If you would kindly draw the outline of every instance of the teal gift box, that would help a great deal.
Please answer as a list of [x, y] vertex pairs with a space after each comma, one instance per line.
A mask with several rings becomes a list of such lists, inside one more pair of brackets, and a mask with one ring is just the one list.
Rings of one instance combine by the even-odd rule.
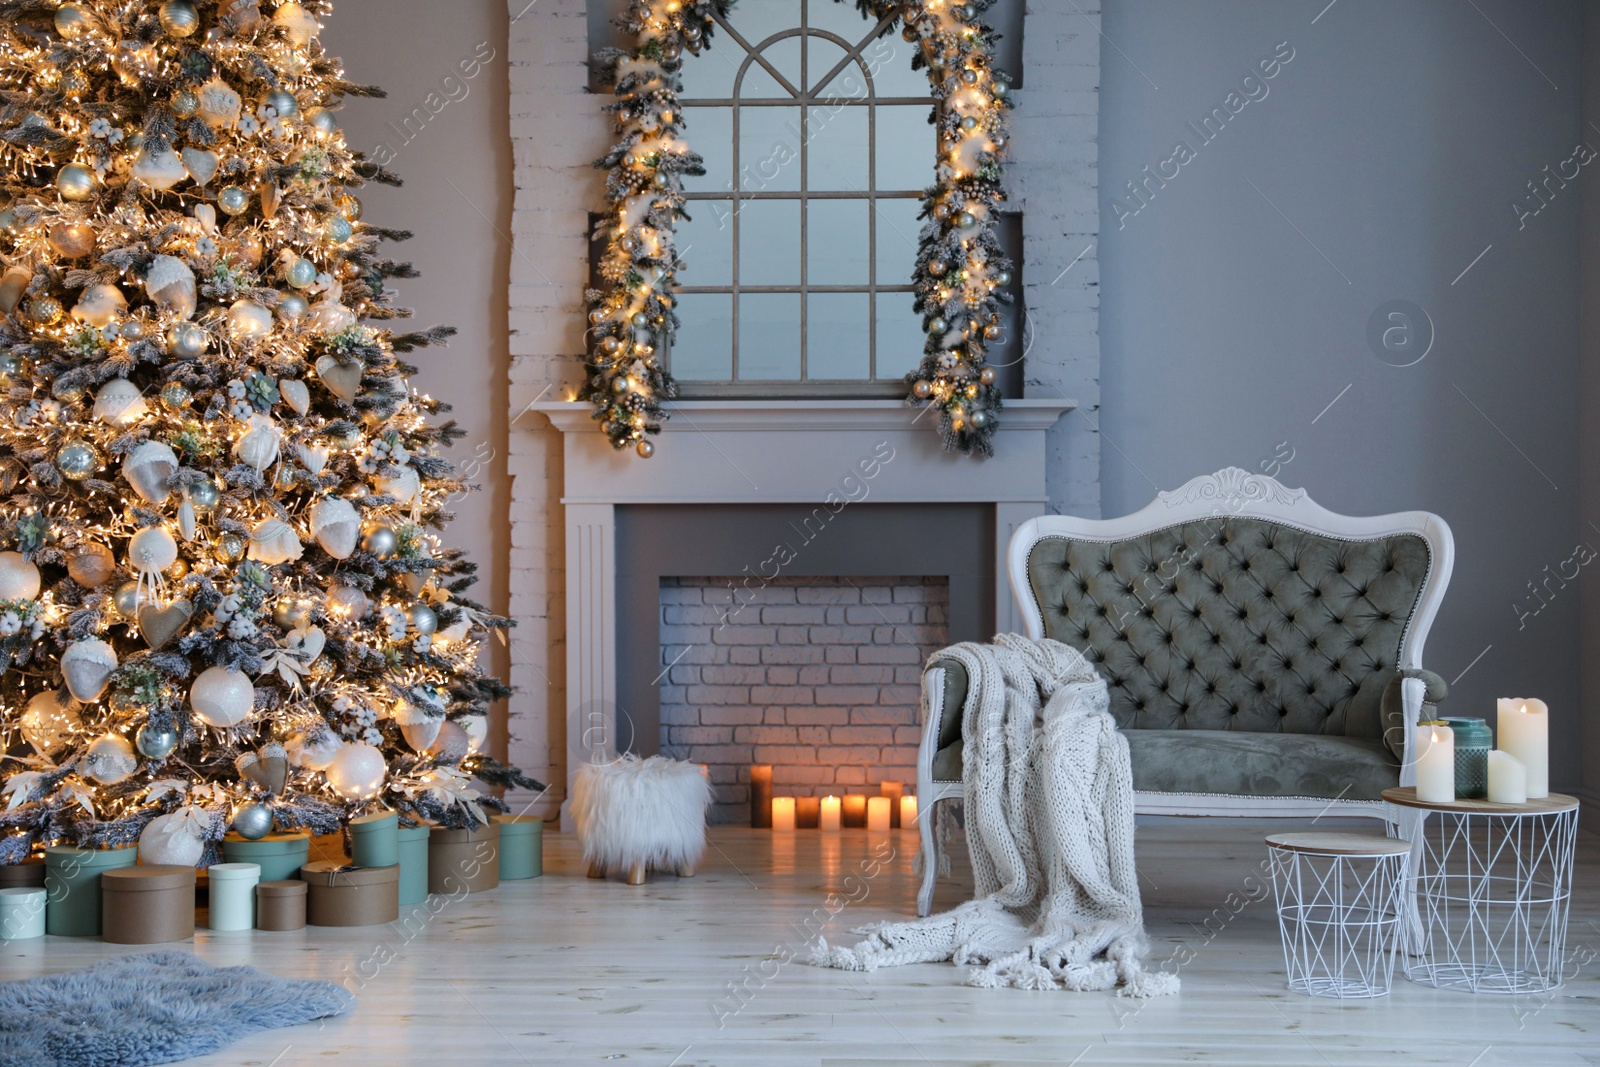
[[46, 933], [60, 936], [100, 936], [102, 929], [101, 875], [108, 870], [134, 866], [137, 859], [137, 846], [130, 845], [120, 848], [101, 850], [64, 846], [52, 846], [45, 849], [46, 860], [45, 887], [47, 895], [46, 916]]
[[518, 880], [535, 878], [542, 876], [542, 820], [532, 816], [496, 815], [490, 820], [499, 826], [499, 875], [502, 880]]
[[248, 840], [236, 834], [229, 834], [224, 838], [222, 852], [227, 863], [255, 863], [261, 868], [260, 881], [277, 881], [297, 878], [300, 868], [309, 862], [311, 838], [306, 833], [278, 833], [268, 835], [257, 840]]
[[399, 863], [398, 817], [393, 811], [387, 811], [358, 817], [349, 823], [352, 863], [358, 867], [388, 867]]
[[430, 825], [421, 825], [397, 829], [397, 853], [400, 870], [399, 889], [399, 902], [401, 906], [413, 905], [425, 902], [428, 896], [429, 866], [429, 845]]

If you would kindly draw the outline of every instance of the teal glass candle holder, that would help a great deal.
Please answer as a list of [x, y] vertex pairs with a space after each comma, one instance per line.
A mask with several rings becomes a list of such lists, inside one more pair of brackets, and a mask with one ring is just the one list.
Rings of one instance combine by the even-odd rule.
[[1447, 718], [1443, 720], [1453, 731], [1455, 754], [1455, 792], [1459, 798], [1476, 799], [1486, 798], [1488, 790], [1488, 755], [1493, 747], [1493, 734], [1483, 718]]

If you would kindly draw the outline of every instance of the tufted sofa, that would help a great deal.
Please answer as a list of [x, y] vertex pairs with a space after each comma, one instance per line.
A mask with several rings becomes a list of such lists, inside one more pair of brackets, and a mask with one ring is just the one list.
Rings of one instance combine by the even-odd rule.
[[[1447, 695], [1444, 680], [1420, 667], [1423, 643], [1452, 571], [1453, 546], [1447, 525], [1435, 515], [1415, 512], [1369, 518], [1339, 517], [1268, 477], [1231, 468], [1190, 482], [1131, 516], [1106, 521], [1050, 516], [1025, 522], [1012, 536], [1007, 566], [1025, 633], [1059, 640], [1084, 652], [1108, 681], [1112, 712], [1129, 744], [1138, 809], [1141, 813], [1313, 817], [1325, 813], [1388, 818], [1381, 790], [1412, 782], [1412, 727]], [[924, 732], [919, 758], [919, 790], [926, 813], [962, 791], [962, 715], [970, 697], [965, 673], [955, 661], [935, 658], [923, 676]], [[928, 862], [918, 910], [929, 910], [935, 865]], [[923, 818], [923, 846], [931, 854], [934, 819]]]

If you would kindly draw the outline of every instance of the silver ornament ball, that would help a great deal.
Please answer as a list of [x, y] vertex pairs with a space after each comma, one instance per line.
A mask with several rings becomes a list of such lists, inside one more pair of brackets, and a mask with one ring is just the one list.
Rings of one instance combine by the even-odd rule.
[[957, 224], [960, 229], [971, 229], [975, 227], [977, 223], [976, 217], [972, 214], [968, 212], [961, 212], [957, 218]]
[[55, 464], [64, 477], [72, 481], [81, 481], [88, 477], [99, 467], [101, 460], [99, 452], [90, 443], [78, 440], [65, 443], [55, 457]]
[[220, 498], [220, 491], [215, 482], [207, 480], [190, 484], [186, 491], [187, 498], [197, 512], [203, 514], [208, 513], [215, 509]]
[[187, 0], [167, 0], [159, 10], [159, 20], [163, 30], [170, 36], [178, 38], [185, 38], [194, 34], [199, 27], [199, 16], [193, 4]]
[[925, 380], [917, 380], [913, 385], [912, 390], [915, 396], [924, 399], [931, 395], [932, 389], [931, 383]]
[[311, 260], [304, 258], [297, 258], [289, 266], [286, 272], [286, 279], [292, 287], [300, 289], [308, 287], [316, 280], [317, 270], [316, 266]]
[[58, 33], [65, 38], [73, 38], [85, 31], [88, 27], [88, 16], [83, 7], [75, 3], [61, 4], [54, 15], [54, 24]]
[[157, 728], [147, 723], [138, 729], [135, 739], [135, 745], [140, 754], [151, 759], [164, 759], [175, 751], [179, 743], [179, 737], [175, 730]]
[[220, 191], [218, 195], [218, 206], [226, 214], [236, 216], [244, 213], [248, 209], [250, 197], [248, 191], [238, 186], [228, 186]]
[[996, 273], [994, 277], [995, 283], [999, 286], [1005, 286], [1010, 284], [1012, 277], [1010, 273], [1002, 270]]
[[138, 341], [144, 337], [146, 332], [145, 324], [141, 320], [135, 319], [129, 319], [119, 325], [119, 334], [124, 341], [131, 342]]
[[431, 634], [437, 631], [438, 625], [437, 615], [431, 607], [421, 603], [412, 605], [406, 612], [408, 621], [412, 629], [419, 634]]
[[267, 106], [273, 108], [279, 117], [290, 118], [299, 114], [299, 108], [297, 100], [291, 93], [281, 90], [275, 90], [268, 93], [264, 101]]
[[56, 186], [61, 196], [68, 201], [85, 201], [93, 195], [95, 182], [94, 174], [89, 168], [76, 163], [63, 166], [57, 176]]
[[321, 107], [313, 107], [306, 111], [304, 117], [305, 121], [322, 134], [331, 134], [337, 131], [338, 127], [337, 118], [331, 110]]
[[949, 325], [947, 321], [941, 317], [935, 317], [928, 322], [927, 327], [927, 332], [934, 334], [942, 334], [948, 331]]
[[341, 215], [335, 215], [328, 224], [326, 233], [329, 240], [335, 243], [342, 243], [349, 240], [353, 233], [353, 224], [346, 218]]
[[293, 323], [301, 323], [309, 313], [309, 303], [298, 294], [290, 293], [282, 295], [276, 309], [277, 315], [286, 322]]
[[264, 803], [252, 802], [240, 806], [233, 811], [232, 829], [247, 840], [259, 840], [271, 832], [273, 825], [273, 814], [271, 808]]
[[655, 453], [655, 445], [648, 440], [640, 440], [636, 446], [636, 452], [642, 458], [651, 458]]
[[137, 581], [128, 581], [119, 586], [113, 594], [113, 604], [119, 613], [125, 618], [130, 619], [134, 618], [139, 597]]
[[989, 421], [989, 415], [985, 412], [980, 410], [972, 413], [970, 417], [971, 426], [976, 429], [982, 429], [988, 425]]
[[399, 545], [395, 531], [389, 527], [380, 525], [371, 528], [367, 533], [363, 541], [363, 549], [376, 556], [385, 557], [393, 554]]
[[204, 354], [207, 349], [209, 341], [206, 331], [194, 323], [182, 322], [174, 325], [168, 332], [168, 346], [171, 354], [188, 360]]
[[962, 118], [961, 123], [962, 130], [970, 131], [976, 128], [978, 124], [978, 120], [974, 117], [969, 115]]

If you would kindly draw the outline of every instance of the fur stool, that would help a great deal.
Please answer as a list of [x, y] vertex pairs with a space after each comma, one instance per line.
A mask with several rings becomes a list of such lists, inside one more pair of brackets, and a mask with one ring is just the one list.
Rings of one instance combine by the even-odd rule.
[[644, 759], [629, 755], [609, 764], [584, 764], [577, 772], [572, 808], [590, 878], [601, 878], [613, 871], [623, 871], [628, 885], [643, 884], [647, 869], [674, 871], [679, 877], [691, 877], [705, 847], [705, 813], [711, 802], [710, 785], [696, 764], [655, 756]]

